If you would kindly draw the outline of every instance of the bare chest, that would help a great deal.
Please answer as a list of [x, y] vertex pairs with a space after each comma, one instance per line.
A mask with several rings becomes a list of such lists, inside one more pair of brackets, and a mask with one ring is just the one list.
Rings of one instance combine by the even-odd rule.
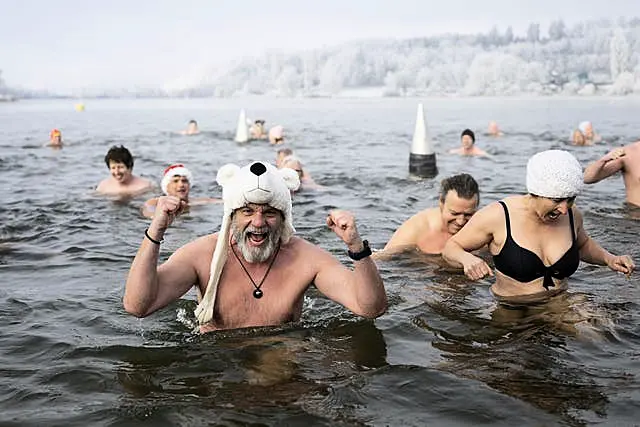
[[[222, 329], [276, 325], [299, 320], [301, 316], [304, 293], [314, 279], [303, 271], [294, 271], [291, 267], [286, 265], [285, 259], [277, 261], [267, 275], [266, 268], [260, 269], [248, 268], [249, 275], [242, 269], [236, 260], [228, 259], [222, 274], [218, 287], [213, 320], [215, 327]], [[209, 275], [207, 270], [205, 281], [201, 281], [201, 290], [205, 288]]]
[[441, 254], [444, 247], [449, 238], [451, 237], [449, 233], [444, 232], [440, 231], [431, 231], [421, 236], [418, 240], [417, 245], [420, 251], [424, 253], [431, 254]]

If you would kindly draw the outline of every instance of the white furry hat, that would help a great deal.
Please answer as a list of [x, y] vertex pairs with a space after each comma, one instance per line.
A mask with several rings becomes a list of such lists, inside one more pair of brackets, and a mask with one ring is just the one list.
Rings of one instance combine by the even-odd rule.
[[191, 187], [193, 186], [193, 178], [191, 172], [182, 164], [173, 164], [168, 167], [164, 170], [163, 177], [161, 181], [161, 188], [164, 194], [168, 196], [167, 189], [168, 185], [174, 176], [183, 176], [187, 178]]
[[526, 179], [527, 191], [531, 194], [543, 197], [552, 198], [563, 198], [576, 196], [581, 190], [583, 186], [583, 173], [581, 165], [575, 157], [570, 153], [563, 150], [548, 150], [536, 154], [529, 159], [526, 172]]
[[287, 243], [295, 231], [292, 220], [292, 210], [291, 191], [297, 190], [300, 184], [298, 175], [294, 170], [287, 168], [278, 169], [266, 162], [254, 162], [242, 168], [230, 163], [218, 169], [216, 181], [223, 187], [224, 213], [221, 227], [218, 237], [210, 268], [210, 276], [205, 293], [195, 311], [196, 316], [201, 324], [207, 323], [212, 319], [218, 285], [227, 257], [229, 246], [231, 223], [231, 217], [234, 211], [250, 203], [268, 205], [282, 212], [284, 216], [284, 229], [281, 239], [281, 243]]

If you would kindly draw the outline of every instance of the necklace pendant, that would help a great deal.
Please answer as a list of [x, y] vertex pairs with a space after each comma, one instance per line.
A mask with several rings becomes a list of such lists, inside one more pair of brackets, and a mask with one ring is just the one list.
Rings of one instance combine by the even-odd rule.
[[253, 294], [254, 298], [258, 299], [262, 298], [263, 294], [263, 292], [259, 289], [255, 289], [253, 292]]

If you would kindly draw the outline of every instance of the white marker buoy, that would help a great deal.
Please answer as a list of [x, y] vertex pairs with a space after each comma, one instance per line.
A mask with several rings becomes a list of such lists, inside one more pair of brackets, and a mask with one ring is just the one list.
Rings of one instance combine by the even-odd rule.
[[249, 139], [247, 122], [244, 108], [243, 110], [241, 108], [237, 124], [236, 134], [234, 139], [236, 142], [243, 143], [247, 142]]
[[436, 162], [436, 156], [432, 146], [432, 142], [427, 130], [426, 121], [424, 116], [423, 105], [420, 103], [417, 110], [416, 122], [409, 161], [409, 174], [426, 178], [431, 178], [436, 176], [438, 172]]

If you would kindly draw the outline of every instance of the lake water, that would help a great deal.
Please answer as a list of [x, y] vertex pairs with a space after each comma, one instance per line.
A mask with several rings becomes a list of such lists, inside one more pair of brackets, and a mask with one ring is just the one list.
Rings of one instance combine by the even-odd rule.
[[[219, 332], [202, 336], [192, 333], [195, 293], [141, 321], [124, 312], [121, 302], [126, 274], [148, 223], [138, 212], [144, 198], [121, 203], [94, 196], [91, 190], [109, 173], [102, 159], [111, 145], [123, 143], [136, 157], [134, 172], [158, 182], [168, 163], [184, 162], [194, 173], [192, 196], [221, 196], [214, 179], [217, 169], [228, 161], [243, 165], [252, 160], [275, 160], [275, 149], [264, 142], [240, 146], [232, 142], [239, 108], [247, 108], [247, 116], [285, 125], [290, 145], [325, 191], [301, 193], [294, 198], [294, 221], [299, 235], [327, 249], [349, 265], [342, 242], [323, 224], [328, 210], [337, 207], [354, 211], [361, 234], [379, 250], [401, 223], [416, 212], [436, 204], [439, 179], [458, 172], [471, 172], [481, 185], [482, 205], [524, 190], [525, 162], [535, 152], [551, 148], [567, 148], [585, 165], [615, 147], [638, 139], [638, 98], [508, 99], [268, 99], [220, 100], [87, 100], [85, 113], [75, 112], [71, 100], [0, 103], [0, 179], [4, 190], [0, 211], [0, 424], [21, 426], [228, 425], [474, 425], [639, 425], [640, 402], [640, 277], [637, 273], [629, 278], [585, 263], [570, 280], [570, 291], [552, 303], [525, 311], [498, 308], [489, 291], [490, 280], [472, 283], [411, 253], [379, 264], [390, 300], [389, 312], [374, 321], [359, 319], [310, 288], [306, 296], [302, 322], [284, 327]], [[625, 207], [622, 179], [615, 177], [587, 188], [577, 201], [590, 234], [613, 253], [629, 253], [640, 264], [640, 214]], [[440, 175], [432, 180], [408, 179], [408, 160], [417, 103], [424, 102], [428, 125], [434, 139]], [[223, 206], [208, 204], [178, 219], [168, 232], [160, 253], [163, 260], [182, 244], [219, 228]], [[447, 156], [466, 126], [476, 130], [478, 145], [492, 154], [493, 159]], [[573, 127], [589, 118], [606, 143], [591, 147], [570, 147], [566, 142]], [[61, 151], [42, 147], [51, 128], [60, 128], [67, 144]], [[489, 120], [498, 120], [506, 135], [498, 140], [481, 136]], [[197, 119], [203, 134], [191, 137], [177, 134], [190, 119]]]

